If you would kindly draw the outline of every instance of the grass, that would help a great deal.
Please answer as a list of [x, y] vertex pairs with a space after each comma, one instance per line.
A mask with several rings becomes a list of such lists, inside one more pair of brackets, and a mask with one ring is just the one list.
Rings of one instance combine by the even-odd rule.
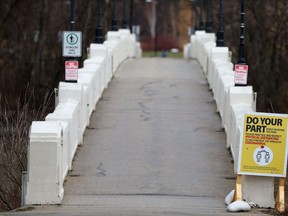
[[[171, 58], [183, 58], [183, 53], [181, 52], [176, 53], [168, 52], [168, 56], [166, 57]], [[142, 56], [142, 57], [146, 58], [144, 57], [155, 57], [155, 55], [154, 51], [143, 51]], [[156, 53], [156, 57], [162, 57], [162, 51], [157, 51]]]

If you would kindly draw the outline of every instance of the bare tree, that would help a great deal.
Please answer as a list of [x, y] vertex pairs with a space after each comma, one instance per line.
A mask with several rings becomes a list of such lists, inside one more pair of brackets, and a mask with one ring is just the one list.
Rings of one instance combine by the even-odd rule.
[[41, 0], [41, 6], [40, 14], [39, 27], [39, 31], [37, 31], [36, 48], [33, 57], [33, 63], [30, 78], [30, 83], [35, 84], [36, 84], [37, 80], [37, 69], [41, 66], [42, 54], [44, 50], [44, 45], [46, 37], [46, 30], [49, 20], [50, 13], [49, 9], [49, 5], [48, 0]]

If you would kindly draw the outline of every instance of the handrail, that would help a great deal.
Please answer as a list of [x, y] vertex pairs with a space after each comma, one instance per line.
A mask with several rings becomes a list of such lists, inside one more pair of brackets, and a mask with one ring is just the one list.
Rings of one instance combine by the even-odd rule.
[[59, 82], [58, 93], [56, 108], [53, 113], [48, 114], [45, 121], [33, 122], [30, 131], [30, 140], [28, 154], [28, 173], [27, 184], [22, 184], [28, 186], [22, 191], [27, 191], [24, 202], [26, 205], [37, 204], [60, 204], [64, 196], [64, 189], [63, 185], [69, 169], [72, 170], [72, 161], [78, 146], [83, 144], [83, 135], [87, 126], [88, 126], [90, 117], [104, 91], [107, 87], [119, 65], [128, 58], [136, 58], [141, 56], [141, 50], [140, 45], [136, 40], [136, 36], [127, 29], [121, 29], [118, 31], [112, 32], [108, 32], [106, 41], [102, 44], [91, 44], [89, 58], [84, 61], [84, 67], [79, 69], [78, 73], [79, 78], [77, 83], [73, 83]]

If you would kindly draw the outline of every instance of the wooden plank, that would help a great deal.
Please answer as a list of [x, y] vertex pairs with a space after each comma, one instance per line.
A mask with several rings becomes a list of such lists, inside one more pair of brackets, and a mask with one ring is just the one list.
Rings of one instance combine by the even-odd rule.
[[281, 213], [285, 212], [285, 178], [282, 177], [279, 179], [279, 183], [278, 192], [277, 194], [275, 207], [277, 211]]
[[242, 175], [237, 175], [236, 185], [235, 192], [234, 196], [233, 201], [242, 201]]

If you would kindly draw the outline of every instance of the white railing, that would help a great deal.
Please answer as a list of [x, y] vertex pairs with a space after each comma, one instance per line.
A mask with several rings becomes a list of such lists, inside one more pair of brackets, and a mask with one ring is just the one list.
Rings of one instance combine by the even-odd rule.
[[58, 100], [54, 112], [47, 115], [44, 121], [34, 121], [31, 126], [30, 131], [30, 140], [28, 154], [28, 168], [27, 191], [24, 202], [26, 205], [33, 204], [60, 204], [64, 196], [64, 191], [63, 184], [69, 170], [72, 170], [72, 161], [77, 149], [78, 145], [83, 144], [83, 135], [86, 128], [89, 124], [90, 117], [97, 104], [104, 90], [107, 86], [119, 65], [128, 58], [141, 57], [141, 51], [140, 44], [136, 42], [136, 36], [126, 29], [122, 29], [116, 32], [108, 32], [106, 41], [102, 44], [91, 44], [89, 58], [84, 61], [83, 68], [79, 69], [78, 74], [79, 78], [77, 83], [70, 83], [60, 82], [58, 90]]
[[[184, 58], [189, 59], [189, 58], [196, 59], [199, 63], [213, 93], [217, 108], [222, 120], [222, 125], [225, 130], [227, 139], [226, 145], [231, 151], [234, 162], [235, 174], [237, 168], [238, 158], [238, 154], [240, 139], [240, 133], [242, 129], [242, 118], [245, 113], [256, 111], [256, 93], [253, 92], [252, 86], [234, 87], [234, 76], [233, 65], [231, 62], [231, 53], [228, 47], [216, 47], [215, 38], [215, 34], [214, 36], [203, 31], [196, 31], [195, 35], [192, 35], [189, 43], [184, 46]], [[268, 177], [243, 176], [242, 191], [244, 199], [249, 202], [253, 202], [261, 207], [274, 207], [275, 203], [274, 198], [274, 178]]]

